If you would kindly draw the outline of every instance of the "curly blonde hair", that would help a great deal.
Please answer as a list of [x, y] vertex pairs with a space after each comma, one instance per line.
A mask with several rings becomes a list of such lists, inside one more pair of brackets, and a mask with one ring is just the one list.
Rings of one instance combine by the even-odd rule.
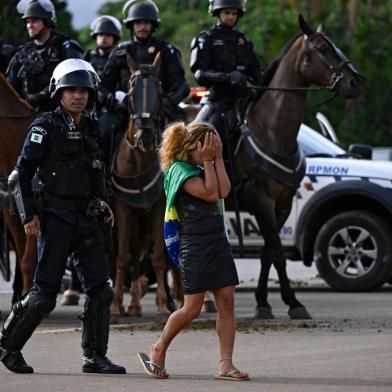
[[181, 122], [171, 124], [164, 132], [162, 142], [159, 152], [160, 163], [162, 171], [166, 171], [170, 167], [174, 160], [189, 161], [189, 152], [195, 149], [199, 140], [208, 132], [216, 132], [214, 127], [211, 124], [203, 122], [195, 123], [191, 123], [187, 126]]

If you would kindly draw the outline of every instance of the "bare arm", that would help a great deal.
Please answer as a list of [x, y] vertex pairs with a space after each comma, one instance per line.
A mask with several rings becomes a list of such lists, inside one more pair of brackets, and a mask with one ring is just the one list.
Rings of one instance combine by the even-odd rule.
[[225, 198], [229, 195], [231, 188], [231, 184], [226, 171], [222, 157], [222, 143], [218, 133], [214, 134], [215, 142], [215, 168], [218, 184], [218, 188], [219, 198]]
[[207, 134], [202, 148], [201, 143], [198, 141], [197, 148], [201, 155], [203, 161], [204, 171], [204, 179], [199, 177], [193, 177], [184, 182], [183, 188], [186, 192], [205, 201], [212, 202], [216, 202], [219, 198], [219, 194], [218, 181], [214, 165], [213, 159], [215, 155], [215, 142], [212, 134]]

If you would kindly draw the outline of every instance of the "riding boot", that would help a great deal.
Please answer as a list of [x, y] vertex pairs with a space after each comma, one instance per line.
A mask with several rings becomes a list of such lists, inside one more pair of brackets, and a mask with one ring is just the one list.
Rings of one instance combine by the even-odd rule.
[[86, 296], [86, 301], [84, 307], [84, 311], [80, 318], [82, 322], [82, 347], [83, 351], [82, 364], [82, 372], [87, 373], [125, 374], [126, 370], [124, 367], [114, 364], [106, 357], [109, 334], [110, 312], [110, 306], [114, 296], [112, 288], [108, 286], [96, 297]]
[[33, 373], [33, 368], [26, 363], [21, 352], [23, 347], [44, 317], [54, 309], [55, 305], [55, 299], [30, 292], [26, 297], [14, 304], [11, 312], [4, 324], [0, 334], [0, 359], [7, 369], [15, 373]]

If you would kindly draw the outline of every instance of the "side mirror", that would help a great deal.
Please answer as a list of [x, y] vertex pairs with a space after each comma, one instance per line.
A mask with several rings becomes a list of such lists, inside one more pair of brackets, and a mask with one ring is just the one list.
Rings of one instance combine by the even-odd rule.
[[317, 118], [322, 133], [325, 137], [329, 139], [334, 143], [340, 146], [339, 140], [331, 124], [325, 115], [317, 111], [316, 116], [316, 120]]
[[364, 144], [351, 144], [348, 149], [348, 153], [351, 154], [356, 155], [363, 159], [366, 159], [370, 160], [372, 159], [373, 151], [371, 146]]

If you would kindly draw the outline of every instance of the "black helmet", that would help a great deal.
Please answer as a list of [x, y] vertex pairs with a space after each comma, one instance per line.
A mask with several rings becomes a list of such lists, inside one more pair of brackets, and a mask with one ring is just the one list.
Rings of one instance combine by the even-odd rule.
[[98, 75], [91, 64], [81, 59], [67, 59], [57, 65], [50, 80], [49, 89], [52, 98], [56, 96], [60, 89], [70, 87], [80, 87], [89, 89], [91, 93], [89, 96], [89, 105], [92, 105], [97, 87], [100, 80]]
[[209, 0], [210, 4], [209, 5], [209, 13], [213, 16], [218, 16], [220, 11], [224, 9], [230, 8], [237, 9], [240, 17], [243, 16], [246, 11], [246, 7], [245, 5], [247, 0]]
[[56, 23], [56, 18], [55, 9], [52, 2], [49, 0], [20, 0], [17, 6], [17, 11], [23, 16], [20, 18], [24, 21], [30, 18], [42, 19], [47, 26], [54, 26]]
[[114, 17], [109, 15], [102, 15], [94, 20], [90, 25], [91, 33], [90, 35], [94, 38], [99, 34], [109, 34], [114, 36], [118, 41], [122, 34], [122, 27], [120, 21]]
[[159, 10], [155, 3], [151, 0], [130, 0], [123, 6], [123, 13], [124, 17], [123, 22], [129, 29], [131, 27], [131, 23], [138, 20], [146, 20], [151, 21], [154, 27], [159, 27], [160, 19], [159, 14]]

